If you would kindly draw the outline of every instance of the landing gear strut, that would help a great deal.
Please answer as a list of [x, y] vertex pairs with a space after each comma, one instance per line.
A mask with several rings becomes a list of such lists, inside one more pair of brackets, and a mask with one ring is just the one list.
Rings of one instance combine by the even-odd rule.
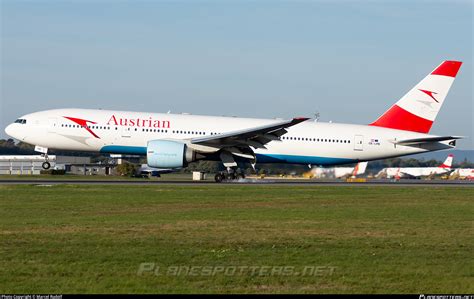
[[220, 172], [215, 175], [215, 181], [218, 183], [222, 182], [226, 182], [237, 181], [237, 180], [245, 178], [245, 174], [242, 172], [235, 169], [229, 167], [227, 170], [227, 171]]

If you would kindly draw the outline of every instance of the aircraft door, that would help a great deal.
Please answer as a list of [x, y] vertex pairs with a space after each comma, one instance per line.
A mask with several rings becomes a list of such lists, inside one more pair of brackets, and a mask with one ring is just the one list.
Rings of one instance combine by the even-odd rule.
[[125, 127], [122, 129], [121, 136], [121, 137], [128, 138], [132, 137], [131, 136], [131, 128], [129, 127]]
[[48, 119], [48, 132], [53, 133], [55, 133], [57, 130], [57, 118], [53, 117], [52, 117]]
[[357, 151], [363, 151], [363, 139], [364, 139], [363, 135], [355, 135], [354, 138], [354, 150]]

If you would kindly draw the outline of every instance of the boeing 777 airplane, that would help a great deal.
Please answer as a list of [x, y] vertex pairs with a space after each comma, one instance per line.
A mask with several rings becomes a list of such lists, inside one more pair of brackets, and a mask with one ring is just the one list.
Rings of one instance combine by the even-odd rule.
[[461, 179], [474, 180], [474, 168], [457, 168], [459, 169], [455, 169], [451, 174], [451, 176], [456, 177]]
[[446, 159], [442, 164], [437, 167], [395, 167], [385, 168], [380, 171], [377, 175], [379, 177], [396, 178], [398, 179], [407, 177], [410, 178], [418, 178], [438, 175], [449, 174], [452, 170], [453, 155], [448, 155]]
[[254, 167], [256, 163], [286, 163], [316, 165], [338, 165], [454, 148], [457, 136], [441, 136], [428, 134], [462, 63], [458, 61], [444, 61], [375, 121], [367, 125], [314, 122], [302, 117], [286, 120], [204, 116], [181, 114], [80, 109], [59, 109], [36, 112], [22, 116], [6, 128], [5, 132], [14, 138], [36, 146], [35, 150], [45, 155], [44, 168], [49, 168], [47, 149], [102, 152], [102, 153], [146, 155], [148, 166], [158, 168], [180, 168], [195, 160], [220, 160], [229, 171], [216, 174], [215, 178], [218, 182], [240, 176], [235, 170], [239, 161], [250, 162]]
[[307, 174], [308, 177], [317, 179], [326, 178], [341, 178], [356, 177], [365, 173], [367, 166], [368, 162], [360, 162], [353, 167], [316, 167], [311, 169]]

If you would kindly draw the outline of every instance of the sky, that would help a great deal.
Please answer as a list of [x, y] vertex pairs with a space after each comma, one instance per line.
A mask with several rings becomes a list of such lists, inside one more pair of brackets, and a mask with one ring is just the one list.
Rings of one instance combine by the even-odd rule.
[[320, 114], [320, 121], [365, 124], [373, 121], [444, 60], [460, 60], [464, 63], [430, 132], [439, 135], [461, 135], [469, 138], [458, 142], [459, 149], [474, 149], [473, 60], [473, 1], [162, 1], [78, 1], [14, 1], [0, 0], [1, 18], [1, 59], [0, 138], [7, 138], [3, 129], [21, 115], [37, 111], [66, 107], [221, 115], [266, 118], [287, 118]]

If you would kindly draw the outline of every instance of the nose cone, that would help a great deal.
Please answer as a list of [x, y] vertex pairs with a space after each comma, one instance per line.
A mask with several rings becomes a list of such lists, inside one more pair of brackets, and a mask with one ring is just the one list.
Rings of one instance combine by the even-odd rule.
[[17, 136], [15, 136], [15, 124], [12, 124], [8, 125], [5, 129], [5, 133], [9, 136], [15, 138], [17, 138]]
[[8, 125], [5, 129], [5, 133], [10, 136], [11, 136], [12, 132], [12, 124]]

